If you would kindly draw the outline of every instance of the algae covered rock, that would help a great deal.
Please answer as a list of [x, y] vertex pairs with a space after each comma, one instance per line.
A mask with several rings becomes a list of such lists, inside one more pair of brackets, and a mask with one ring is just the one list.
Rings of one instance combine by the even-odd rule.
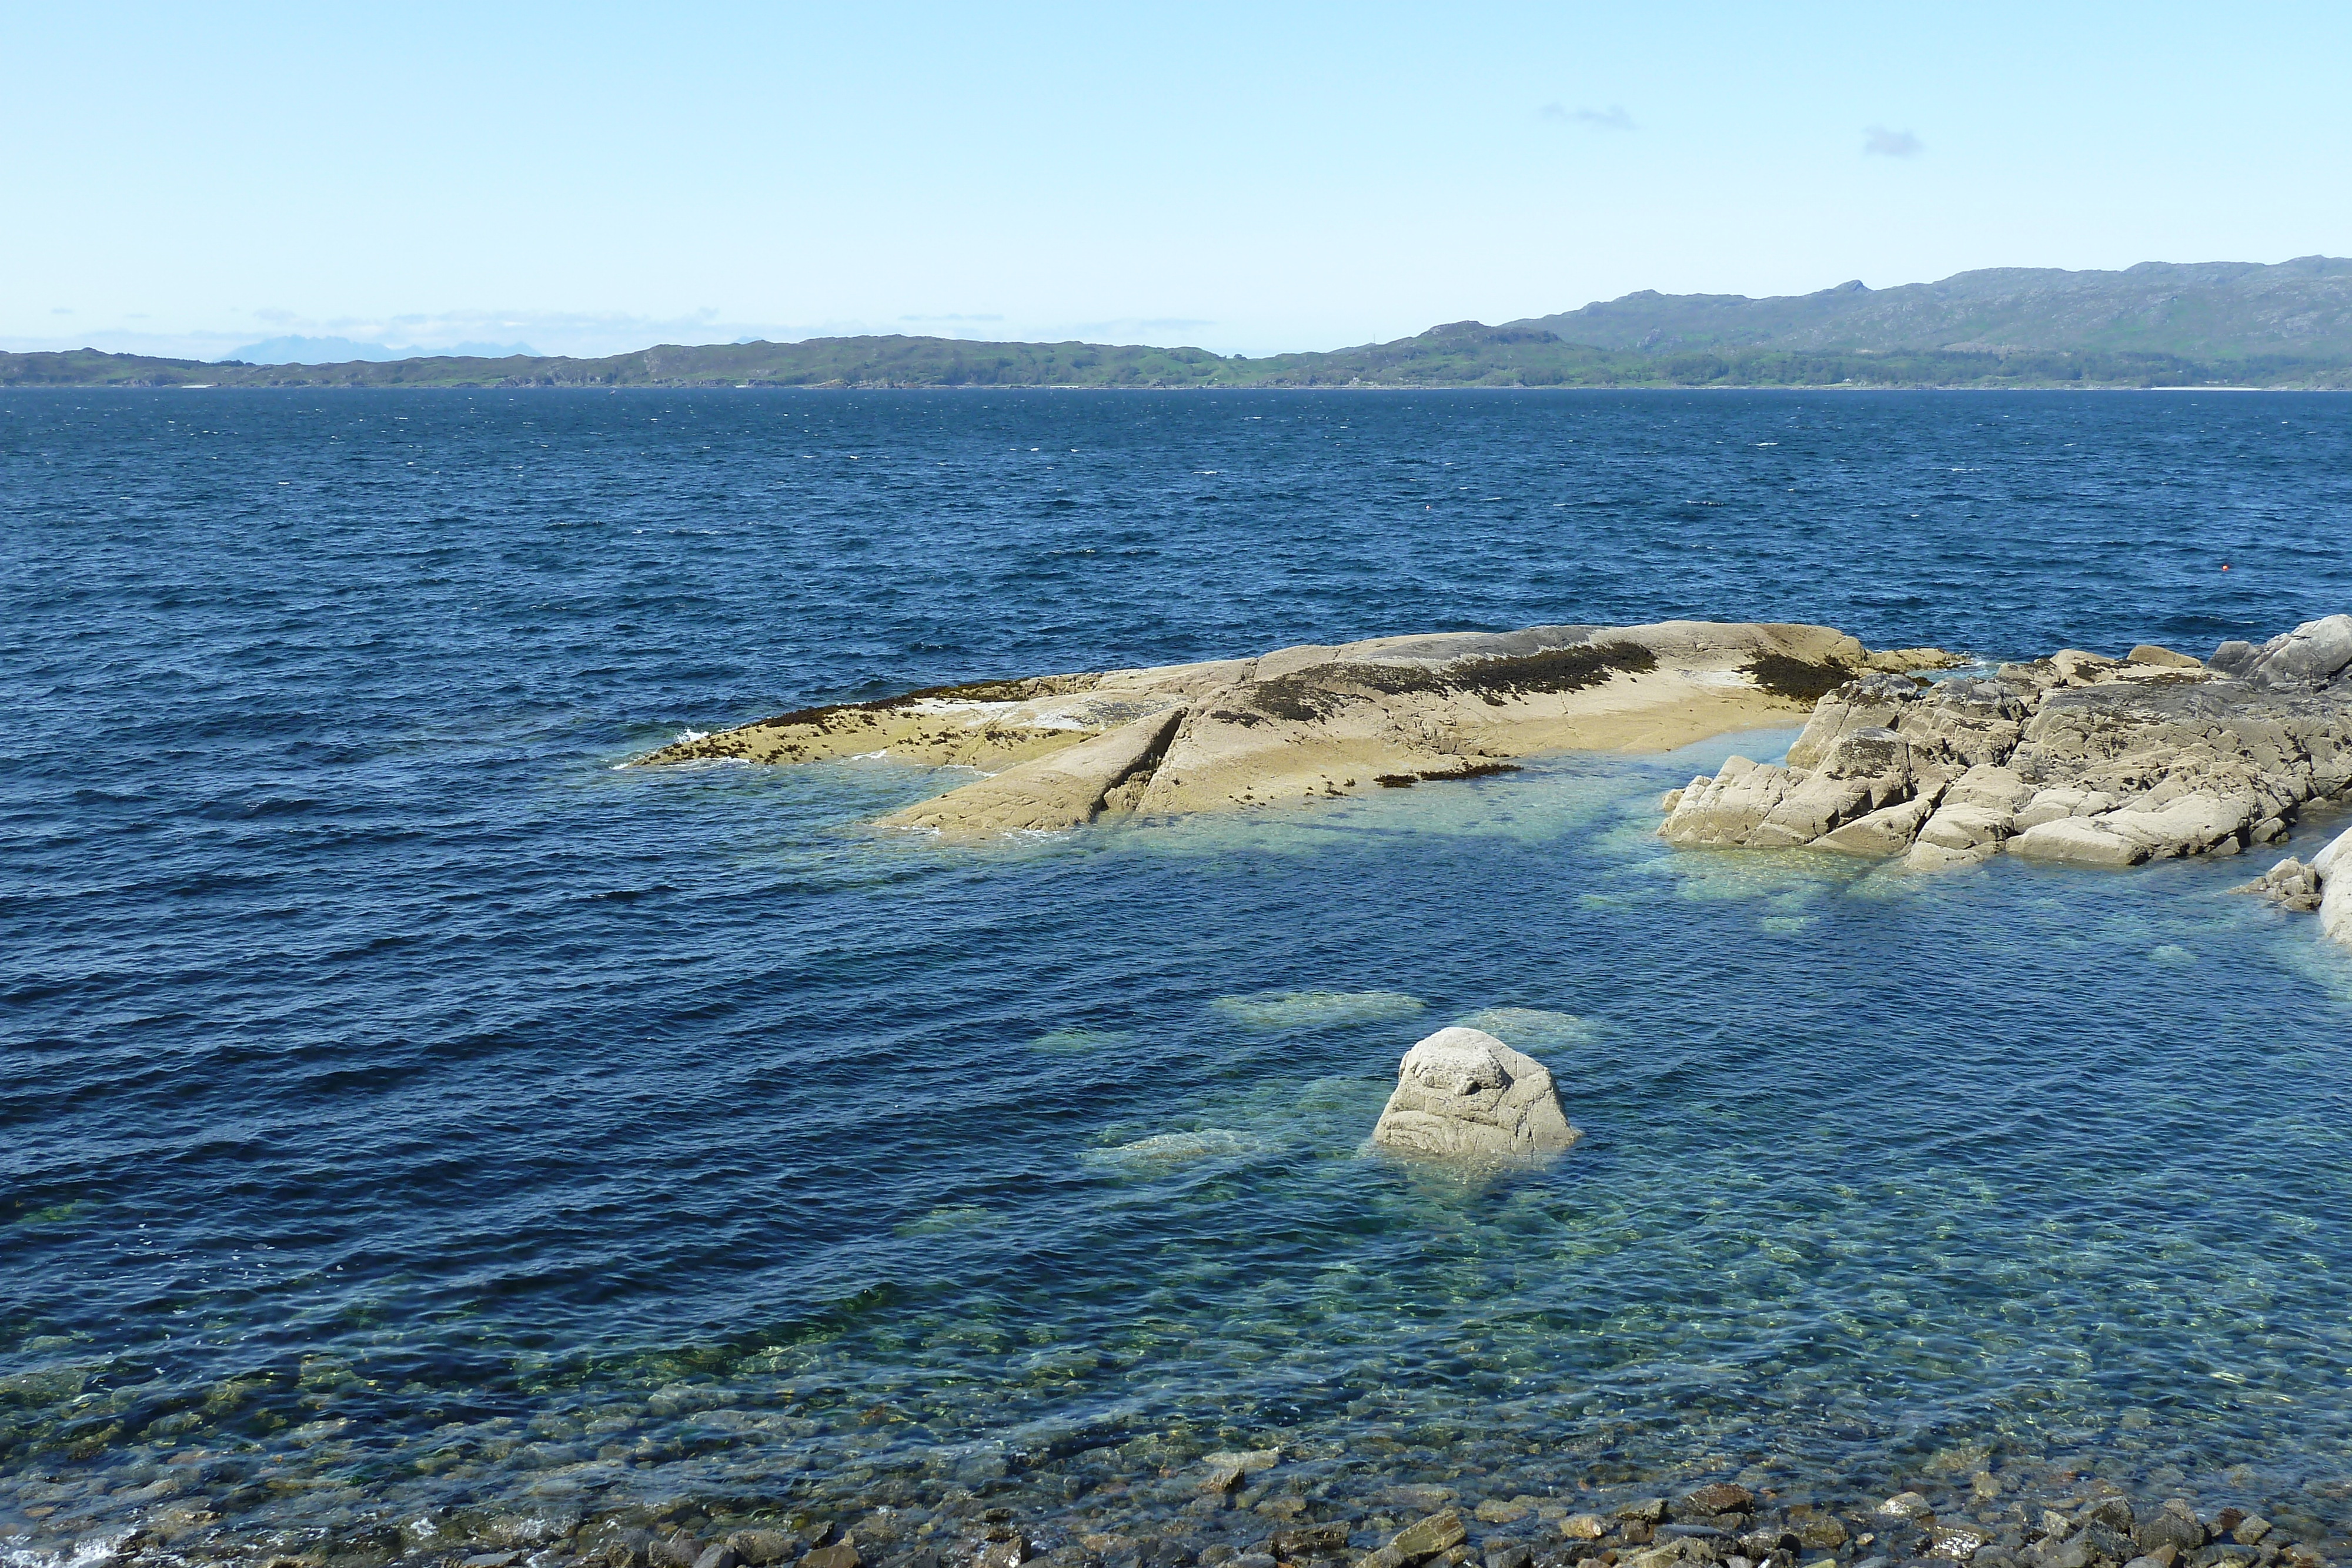
[[1522, 1161], [1564, 1151], [1580, 1136], [1562, 1112], [1551, 1076], [1543, 1066], [1484, 1031], [1454, 1026], [1428, 1036], [1407, 1051], [1400, 1066], [1398, 1083], [1372, 1132], [1375, 1145], [1407, 1154], [1483, 1162]]

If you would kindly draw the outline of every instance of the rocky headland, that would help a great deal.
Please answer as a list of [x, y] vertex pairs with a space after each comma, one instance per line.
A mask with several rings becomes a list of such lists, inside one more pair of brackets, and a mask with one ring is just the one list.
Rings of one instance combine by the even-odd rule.
[[1868, 653], [1857, 640], [1825, 626], [1678, 622], [1631, 627], [1552, 626], [1509, 633], [1446, 633], [1284, 649], [1249, 659], [983, 683], [797, 711], [660, 748], [643, 761], [797, 763], [860, 756], [971, 768], [985, 776], [883, 820], [959, 834], [1064, 829], [1112, 816], [1154, 816], [1313, 801], [1359, 789], [1486, 776], [1521, 758], [1570, 749], [1658, 750], [1809, 713], [1783, 766], [1738, 759], [1668, 797], [1664, 837], [1677, 844], [1905, 852], [1916, 870], [1969, 863], [2003, 849], [2030, 857], [2116, 865], [2273, 841], [2300, 806], [2352, 788], [2352, 615], [2304, 624], [2262, 646], [2225, 643], [2210, 662], [2145, 644], [2119, 659], [2073, 649], [1977, 677], [1921, 678], [1967, 662], [1935, 648]]
[[1673, 622], [1629, 627], [1549, 626], [1507, 633], [1437, 633], [1280, 649], [1259, 657], [1093, 674], [1055, 674], [923, 691], [874, 702], [800, 710], [663, 748], [644, 760], [665, 765], [724, 758], [782, 764], [863, 756], [975, 768], [987, 776], [884, 819], [885, 824], [961, 836], [1067, 829], [1103, 820], [1292, 804], [1507, 770], [1514, 758], [1570, 749], [1664, 751], [1717, 734], [1796, 720], [1825, 692], [1865, 673], [1946, 667], [1960, 661], [1934, 649], [1869, 653], [1856, 639], [1823, 626]]
[[[669, 746], [644, 759], [660, 765], [725, 759], [779, 764], [873, 756], [976, 769], [982, 777], [881, 819], [883, 825], [960, 837], [1070, 829], [1107, 820], [1290, 805], [1511, 770], [1514, 759], [1570, 749], [1656, 751], [1810, 715], [1782, 764], [1737, 758], [1664, 797], [1662, 837], [1689, 848], [1797, 849], [1891, 858], [1916, 873], [1969, 867], [2004, 852], [2029, 860], [2116, 868], [2176, 857], [2232, 854], [2282, 840], [2304, 807], [2352, 795], [2352, 615], [2334, 615], [2255, 644], [2227, 641], [2207, 659], [2146, 644], [2116, 658], [2082, 650], [1930, 680], [1969, 662], [1933, 648], [1869, 652], [1854, 638], [1822, 625], [1685, 622], [1402, 636], [1283, 649], [1254, 658], [986, 683], [795, 712]], [[2245, 889], [2320, 914], [2323, 932], [2352, 947], [2352, 861], [2338, 843], [2309, 865], [2289, 861]]]
[[[1662, 836], [1679, 846], [1795, 848], [1900, 859], [1907, 871], [1936, 872], [1973, 865], [2003, 852], [2043, 862], [2119, 868], [2170, 858], [2233, 854], [2283, 839], [2303, 808], [2352, 792], [2352, 615], [2305, 623], [2261, 645], [2225, 642], [2208, 661], [2146, 645], [2118, 660], [2073, 649], [1991, 674], [1929, 682], [1904, 675], [1864, 676], [1825, 695], [1780, 766], [1737, 758], [1664, 798]], [[2352, 946], [2352, 875], [2329, 876], [2346, 858], [2340, 839], [2307, 867], [2290, 860], [2246, 889], [2320, 912], [2325, 933]]]

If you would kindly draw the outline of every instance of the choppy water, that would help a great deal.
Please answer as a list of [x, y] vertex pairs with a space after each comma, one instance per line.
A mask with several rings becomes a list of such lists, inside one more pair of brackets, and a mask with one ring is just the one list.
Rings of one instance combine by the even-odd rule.
[[[366, 1527], [441, 1508], [568, 1510], [688, 1497], [929, 1504], [961, 1489], [1024, 1511], [1176, 1506], [1160, 1473], [1220, 1446], [1282, 1442], [1339, 1493], [1420, 1479], [1494, 1494], [1744, 1474], [1794, 1490], [2074, 1465], [2321, 1531], [2352, 1517], [2352, 966], [2296, 921], [2225, 893], [2245, 862], [2105, 874], [2000, 863], [1921, 887], [1867, 866], [1664, 851], [1650, 835], [1654, 793], [1756, 737], [1662, 759], [1567, 758], [1508, 777], [1284, 812], [950, 852], [854, 828], [945, 780], [887, 764], [616, 771], [683, 728], [976, 676], [1172, 661], [1407, 630], [1696, 616], [1830, 621], [1880, 646], [1936, 642], [1996, 656], [2158, 640], [2197, 650], [2352, 605], [2352, 398], [2297, 395], [0, 393], [0, 1543], [46, 1552], [177, 1507], [247, 1530]], [[1476, 1188], [1360, 1154], [1402, 1048], [1469, 1014], [1551, 1063], [1585, 1141], [1546, 1175]]]

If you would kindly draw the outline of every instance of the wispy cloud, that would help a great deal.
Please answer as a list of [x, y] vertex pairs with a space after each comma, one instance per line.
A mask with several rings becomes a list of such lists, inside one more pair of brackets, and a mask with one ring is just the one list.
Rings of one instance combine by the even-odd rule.
[[1541, 118], [1556, 122], [1579, 125], [1591, 130], [1630, 131], [1638, 128], [1622, 105], [1612, 104], [1603, 110], [1586, 107], [1569, 108], [1556, 99], [1543, 105], [1538, 112]]
[[1005, 319], [1000, 314], [944, 313], [940, 314], [908, 314], [897, 318], [901, 323], [997, 323]]
[[1866, 128], [1863, 152], [1865, 156], [1883, 156], [1897, 158], [1910, 158], [1919, 156], [1925, 150], [1925, 145], [1917, 136], [1908, 130], [1895, 131], [1881, 125], [1874, 125]]

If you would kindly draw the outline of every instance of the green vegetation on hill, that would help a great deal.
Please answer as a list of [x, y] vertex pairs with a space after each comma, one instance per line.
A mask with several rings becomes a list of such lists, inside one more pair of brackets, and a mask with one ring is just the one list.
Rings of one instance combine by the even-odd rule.
[[2143, 264], [2120, 271], [2001, 268], [1960, 273], [1941, 281], [1873, 290], [1855, 281], [1808, 295], [1759, 298], [1717, 295], [1667, 296], [1647, 291], [1512, 324], [1606, 349], [1671, 355], [1698, 350], [1770, 348], [1806, 351], [2071, 351], [2161, 355], [2200, 363], [2253, 361], [2283, 356], [2336, 364], [2352, 362], [2352, 260], [2314, 256], [2271, 266], [2242, 263]]
[[0, 387], [542, 387], [717, 386], [919, 388], [1013, 386], [1113, 387], [2143, 387], [2221, 385], [2352, 388], [2352, 363], [2284, 356], [2207, 364], [2167, 355], [2113, 352], [1809, 352], [1769, 348], [1650, 353], [1577, 346], [1538, 331], [1461, 323], [1383, 345], [1250, 360], [1188, 349], [993, 343], [901, 337], [820, 340], [792, 345], [668, 346], [597, 360], [433, 358], [317, 366], [247, 366], [94, 352], [0, 354]]
[[1385, 344], [1251, 359], [1192, 349], [1064, 343], [991, 343], [896, 335], [693, 347], [667, 345], [600, 359], [436, 357], [320, 365], [255, 366], [99, 353], [0, 353], [0, 386], [491, 387], [761, 386], [805, 387], [2140, 387], [2222, 385], [2352, 388], [2352, 262], [2313, 257], [2277, 266], [2148, 264], [2116, 274], [2000, 269], [1874, 293], [1855, 283], [1813, 295], [1776, 298], [1638, 294], [1564, 314], [1496, 327], [1461, 321]]

